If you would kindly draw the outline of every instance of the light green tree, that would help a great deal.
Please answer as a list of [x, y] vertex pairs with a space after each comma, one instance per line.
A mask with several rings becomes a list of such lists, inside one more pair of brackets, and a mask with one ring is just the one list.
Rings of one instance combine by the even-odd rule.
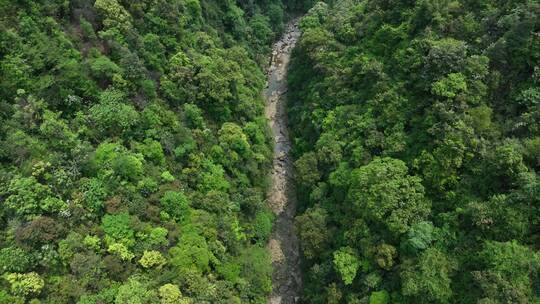
[[131, 277], [123, 284], [118, 288], [118, 291], [114, 300], [114, 304], [149, 304], [158, 303], [159, 301], [157, 294], [155, 291], [149, 289], [147, 285], [141, 282], [141, 279], [137, 277]]
[[26, 297], [30, 295], [38, 295], [41, 291], [45, 285], [44, 281], [40, 276], [40, 275], [34, 272], [20, 274], [22, 273], [8, 273], [3, 276], [7, 280], [11, 287], [11, 290], [14, 294]]
[[178, 287], [178, 286], [171, 284], [165, 284], [159, 288], [159, 295], [161, 303], [162, 304], [189, 304], [193, 302], [188, 299], [183, 297], [181, 292]]
[[340, 274], [343, 281], [346, 285], [350, 285], [353, 281], [356, 276], [360, 263], [356, 254], [352, 248], [348, 247], [343, 247], [333, 253], [333, 261], [336, 271]]
[[7, 192], [8, 195], [5, 201], [6, 206], [14, 211], [15, 214], [23, 218], [28, 218], [46, 213], [55, 213], [64, 209], [66, 205], [63, 201], [53, 196], [51, 189], [47, 186], [38, 182], [35, 177], [31, 176], [32, 177], [16, 177], [12, 179], [8, 187]]
[[118, 257], [124, 261], [131, 261], [134, 257], [135, 255], [131, 252], [129, 250], [124, 244], [120, 243], [112, 243], [107, 249], [110, 253], [118, 255]]
[[145, 268], [160, 268], [164, 265], [165, 265], [167, 261], [159, 251], [151, 250], [149, 251], [144, 251], [143, 255], [139, 261], [140, 264]]
[[128, 11], [116, 0], [98, 0], [94, 3], [94, 7], [100, 11], [105, 17], [103, 21], [104, 27], [105, 25], [105, 30], [100, 32], [100, 37], [105, 38], [113, 38], [119, 42], [124, 42], [124, 36], [128, 31], [132, 29], [132, 18]]

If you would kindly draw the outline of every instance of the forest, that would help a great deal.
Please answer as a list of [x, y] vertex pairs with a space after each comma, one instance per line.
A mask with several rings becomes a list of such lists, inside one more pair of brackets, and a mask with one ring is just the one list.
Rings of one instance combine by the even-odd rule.
[[0, 0], [0, 303], [87, 304], [264, 303], [271, 289], [271, 266], [264, 247], [274, 219], [264, 203], [272, 151], [263, 110], [264, 103], [261, 94], [265, 81], [264, 69], [272, 41], [281, 33], [289, 11], [301, 10], [308, 3], [276, 0], [241, 1], [223, 0], [70, 0]]
[[476, 303], [481, 304], [540, 303], [540, 181], [537, 172], [540, 167], [540, 2], [531, 0], [359, 0], [318, 2], [300, 22], [302, 32], [289, 73], [289, 128], [294, 135], [297, 193], [300, 205], [296, 221], [303, 256], [304, 282], [304, 303]]
[[290, 20], [298, 16], [301, 35], [293, 54], [288, 74], [287, 110], [293, 150], [297, 204], [296, 229], [300, 244], [303, 285], [298, 303], [329, 304], [453, 303], [490, 304], [540, 304], [540, 178], [535, 171], [540, 169], [540, 3], [536, 0], [115, 0], [0, 0], [0, 304], [129, 304], [266, 303], [272, 290], [272, 265], [266, 245], [276, 220], [266, 201], [274, 154], [263, 97], [271, 48]]

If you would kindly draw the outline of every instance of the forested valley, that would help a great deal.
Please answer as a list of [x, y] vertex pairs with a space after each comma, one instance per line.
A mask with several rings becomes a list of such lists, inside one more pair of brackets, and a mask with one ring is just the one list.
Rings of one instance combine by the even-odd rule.
[[117, 0], [0, 0], [0, 304], [126, 304], [267, 303], [273, 287], [273, 267], [267, 244], [277, 219], [267, 201], [275, 154], [263, 97], [273, 45], [283, 34], [286, 24], [299, 16], [299, 37], [288, 68], [287, 117], [294, 164], [294, 188], [297, 212], [291, 232], [298, 235], [303, 285], [296, 303], [363, 304], [419, 303], [540, 304], [540, 180], [535, 170], [540, 170], [540, 3], [536, 0]]

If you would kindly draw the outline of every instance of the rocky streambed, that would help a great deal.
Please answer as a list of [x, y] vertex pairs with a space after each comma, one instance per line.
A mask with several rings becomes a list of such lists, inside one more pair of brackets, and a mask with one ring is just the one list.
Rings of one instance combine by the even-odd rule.
[[300, 35], [297, 20], [289, 23], [282, 38], [273, 45], [271, 64], [268, 70], [268, 82], [264, 94], [266, 101], [265, 113], [273, 133], [275, 143], [273, 165], [271, 180], [272, 184], [267, 199], [269, 205], [276, 217], [274, 229], [267, 246], [270, 253], [274, 270], [272, 279], [273, 283], [273, 290], [267, 303], [274, 304], [288, 304], [297, 302], [302, 282], [301, 281], [299, 246], [294, 224], [294, 219], [296, 208], [296, 202], [294, 192], [292, 188], [293, 163], [290, 155], [291, 145], [287, 127], [286, 102], [285, 95], [287, 91], [287, 69], [292, 51]]

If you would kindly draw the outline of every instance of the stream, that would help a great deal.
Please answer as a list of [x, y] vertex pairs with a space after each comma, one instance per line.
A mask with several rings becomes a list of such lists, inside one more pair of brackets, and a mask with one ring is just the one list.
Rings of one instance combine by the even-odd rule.
[[266, 104], [265, 113], [272, 131], [274, 140], [274, 152], [273, 167], [271, 173], [271, 186], [267, 198], [269, 206], [276, 217], [274, 228], [267, 246], [270, 254], [274, 271], [272, 276], [273, 290], [268, 300], [268, 304], [292, 304], [298, 301], [301, 285], [300, 257], [298, 240], [295, 229], [294, 220], [296, 209], [296, 203], [293, 186], [293, 162], [290, 155], [291, 145], [287, 127], [286, 100], [285, 95], [287, 91], [287, 69], [292, 51], [300, 35], [297, 19], [288, 24], [282, 38], [274, 44], [272, 51], [271, 64], [268, 70], [268, 82], [264, 94]]

